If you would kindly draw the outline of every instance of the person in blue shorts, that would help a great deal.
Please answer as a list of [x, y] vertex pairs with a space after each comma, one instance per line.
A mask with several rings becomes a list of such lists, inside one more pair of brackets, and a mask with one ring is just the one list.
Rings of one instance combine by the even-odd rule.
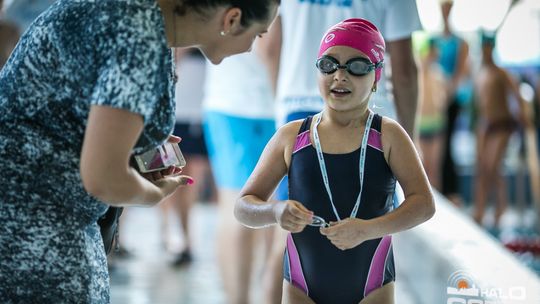
[[265, 232], [248, 229], [237, 222], [233, 215], [233, 207], [240, 190], [247, 180], [254, 168], [265, 146], [275, 131], [275, 124], [273, 106], [273, 96], [269, 74], [263, 62], [259, 44], [267, 38], [262, 38], [255, 43], [253, 52], [228, 58], [219, 66], [208, 66], [205, 90], [204, 111], [204, 133], [212, 170], [218, 190], [219, 220], [217, 232], [217, 252], [219, 269], [225, 292], [227, 303], [249, 303], [252, 289], [252, 277], [255, 267], [255, 253], [262, 243], [256, 241], [260, 239], [257, 235]]
[[[323, 36], [317, 58], [319, 92], [324, 102], [323, 111], [307, 118], [287, 123], [277, 131], [266, 147], [254, 171], [243, 188], [235, 207], [235, 217], [247, 227], [260, 228], [276, 224], [288, 232], [283, 263], [283, 303], [394, 303], [393, 293], [395, 276], [392, 245], [392, 234], [417, 226], [432, 217], [435, 211], [434, 202], [428, 180], [412, 141], [403, 128], [395, 121], [372, 112], [368, 106], [369, 100], [376, 91], [384, 63], [385, 42], [377, 28], [369, 20], [356, 18], [343, 21], [331, 27]], [[285, 174], [289, 175], [289, 199], [277, 201], [268, 199]], [[392, 209], [396, 180], [402, 185], [405, 199], [398, 208]]]

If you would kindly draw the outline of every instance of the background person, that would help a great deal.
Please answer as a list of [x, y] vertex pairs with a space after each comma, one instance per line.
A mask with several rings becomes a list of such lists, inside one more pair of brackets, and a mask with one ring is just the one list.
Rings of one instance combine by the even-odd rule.
[[273, 106], [273, 94], [269, 74], [263, 62], [259, 45], [266, 37], [256, 43], [252, 52], [229, 58], [218, 66], [208, 66], [204, 105], [205, 135], [212, 167], [218, 190], [218, 212], [219, 220], [217, 234], [217, 254], [220, 273], [228, 303], [252, 303], [250, 298], [254, 291], [251, 283], [256, 267], [256, 254], [263, 242], [265, 232], [248, 229], [236, 221], [233, 214], [233, 207], [240, 190], [252, 172], [265, 146], [275, 131], [275, 124]]
[[434, 188], [440, 191], [441, 183], [441, 172], [440, 172], [444, 130], [445, 125], [446, 93], [446, 85], [443, 73], [438, 63], [438, 50], [433, 39], [429, 39], [426, 54], [421, 55], [420, 74], [420, 91], [419, 102], [420, 106], [419, 115], [419, 124], [418, 128], [419, 134], [419, 145], [421, 152], [422, 161], [430, 183]]
[[457, 169], [451, 147], [453, 134], [455, 130], [456, 121], [464, 104], [470, 99], [471, 90], [467, 85], [469, 74], [469, 47], [467, 42], [453, 32], [450, 23], [450, 16], [454, 1], [446, 0], [441, 3], [441, 9], [443, 21], [443, 33], [435, 37], [435, 42], [439, 52], [439, 63], [444, 73], [446, 82], [446, 94], [448, 99], [447, 103], [445, 122], [446, 120], [444, 143], [442, 161], [442, 180], [441, 193], [457, 206], [463, 205], [462, 197], [460, 193]]
[[[508, 197], [506, 180], [501, 171], [502, 162], [505, 155], [510, 137], [520, 126], [529, 127], [525, 102], [521, 96], [517, 85], [508, 72], [498, 66], [493, 60], [493, 50], [495, 46], [495, 37], [482, 34], [482, 62], [475, 80], [478, 112], [477, 133], [477, 166], [474, 203], [474, 220], [482, 226], [487, 201], [491, 193], [495, 191], [496, 199], [493, 231], [498, 231], [500, 219], [506, 209]], [[512, 108], [520, 109], [518, 115], [512, 114]], [[510, 104], [512, 100], [517, 103], [514, 107]]]

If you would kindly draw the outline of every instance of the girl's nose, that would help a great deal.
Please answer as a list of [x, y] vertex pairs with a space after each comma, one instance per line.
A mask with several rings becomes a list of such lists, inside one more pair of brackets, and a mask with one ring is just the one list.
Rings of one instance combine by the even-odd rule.
[[337, 69], [337, 70], [334, 74], [334, 80], [337, 81], [345, 81], [349, 78], [348, 77], [346, 69]]

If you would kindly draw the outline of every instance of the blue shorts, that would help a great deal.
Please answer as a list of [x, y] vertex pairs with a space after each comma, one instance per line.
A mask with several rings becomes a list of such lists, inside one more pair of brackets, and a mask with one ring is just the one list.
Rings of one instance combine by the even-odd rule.
[[202, 124], [198, 123], [176, 123], [173, 134], [182, 138], [182, 140], [179, 145], [184, 155], [198, 155], [205, 156], [207, 155], [207, 151], [202, 128]]
[[238, 190], [242, 188], [251, 174], [257, 163], [260, 156], [266, 145], [275, 132], [275, 121], [272, 119], [259, 119], [239, 117], [218, 112], [209, 111], [205, 113], [204, 122], [204, 129], [205, 139], [214, 177], [218, 187]]

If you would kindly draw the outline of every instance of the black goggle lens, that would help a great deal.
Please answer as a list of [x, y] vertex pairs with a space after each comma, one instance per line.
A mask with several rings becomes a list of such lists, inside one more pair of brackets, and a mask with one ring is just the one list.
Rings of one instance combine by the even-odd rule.
[[369, 59], [360, 57], [351, 59], [347, 61], [345, 65], [340, 65], [337, 59], [330, 56], [323, 56], [317, 60], [316, 65], [320, 72], [327, 74], [331, 74], [335, 72], [339, 69], [346, 69], [349, 74], [356, 76], [362, 76], [366, 75], [373, 70], [379, 67], [382, 63], [373, 64]]

